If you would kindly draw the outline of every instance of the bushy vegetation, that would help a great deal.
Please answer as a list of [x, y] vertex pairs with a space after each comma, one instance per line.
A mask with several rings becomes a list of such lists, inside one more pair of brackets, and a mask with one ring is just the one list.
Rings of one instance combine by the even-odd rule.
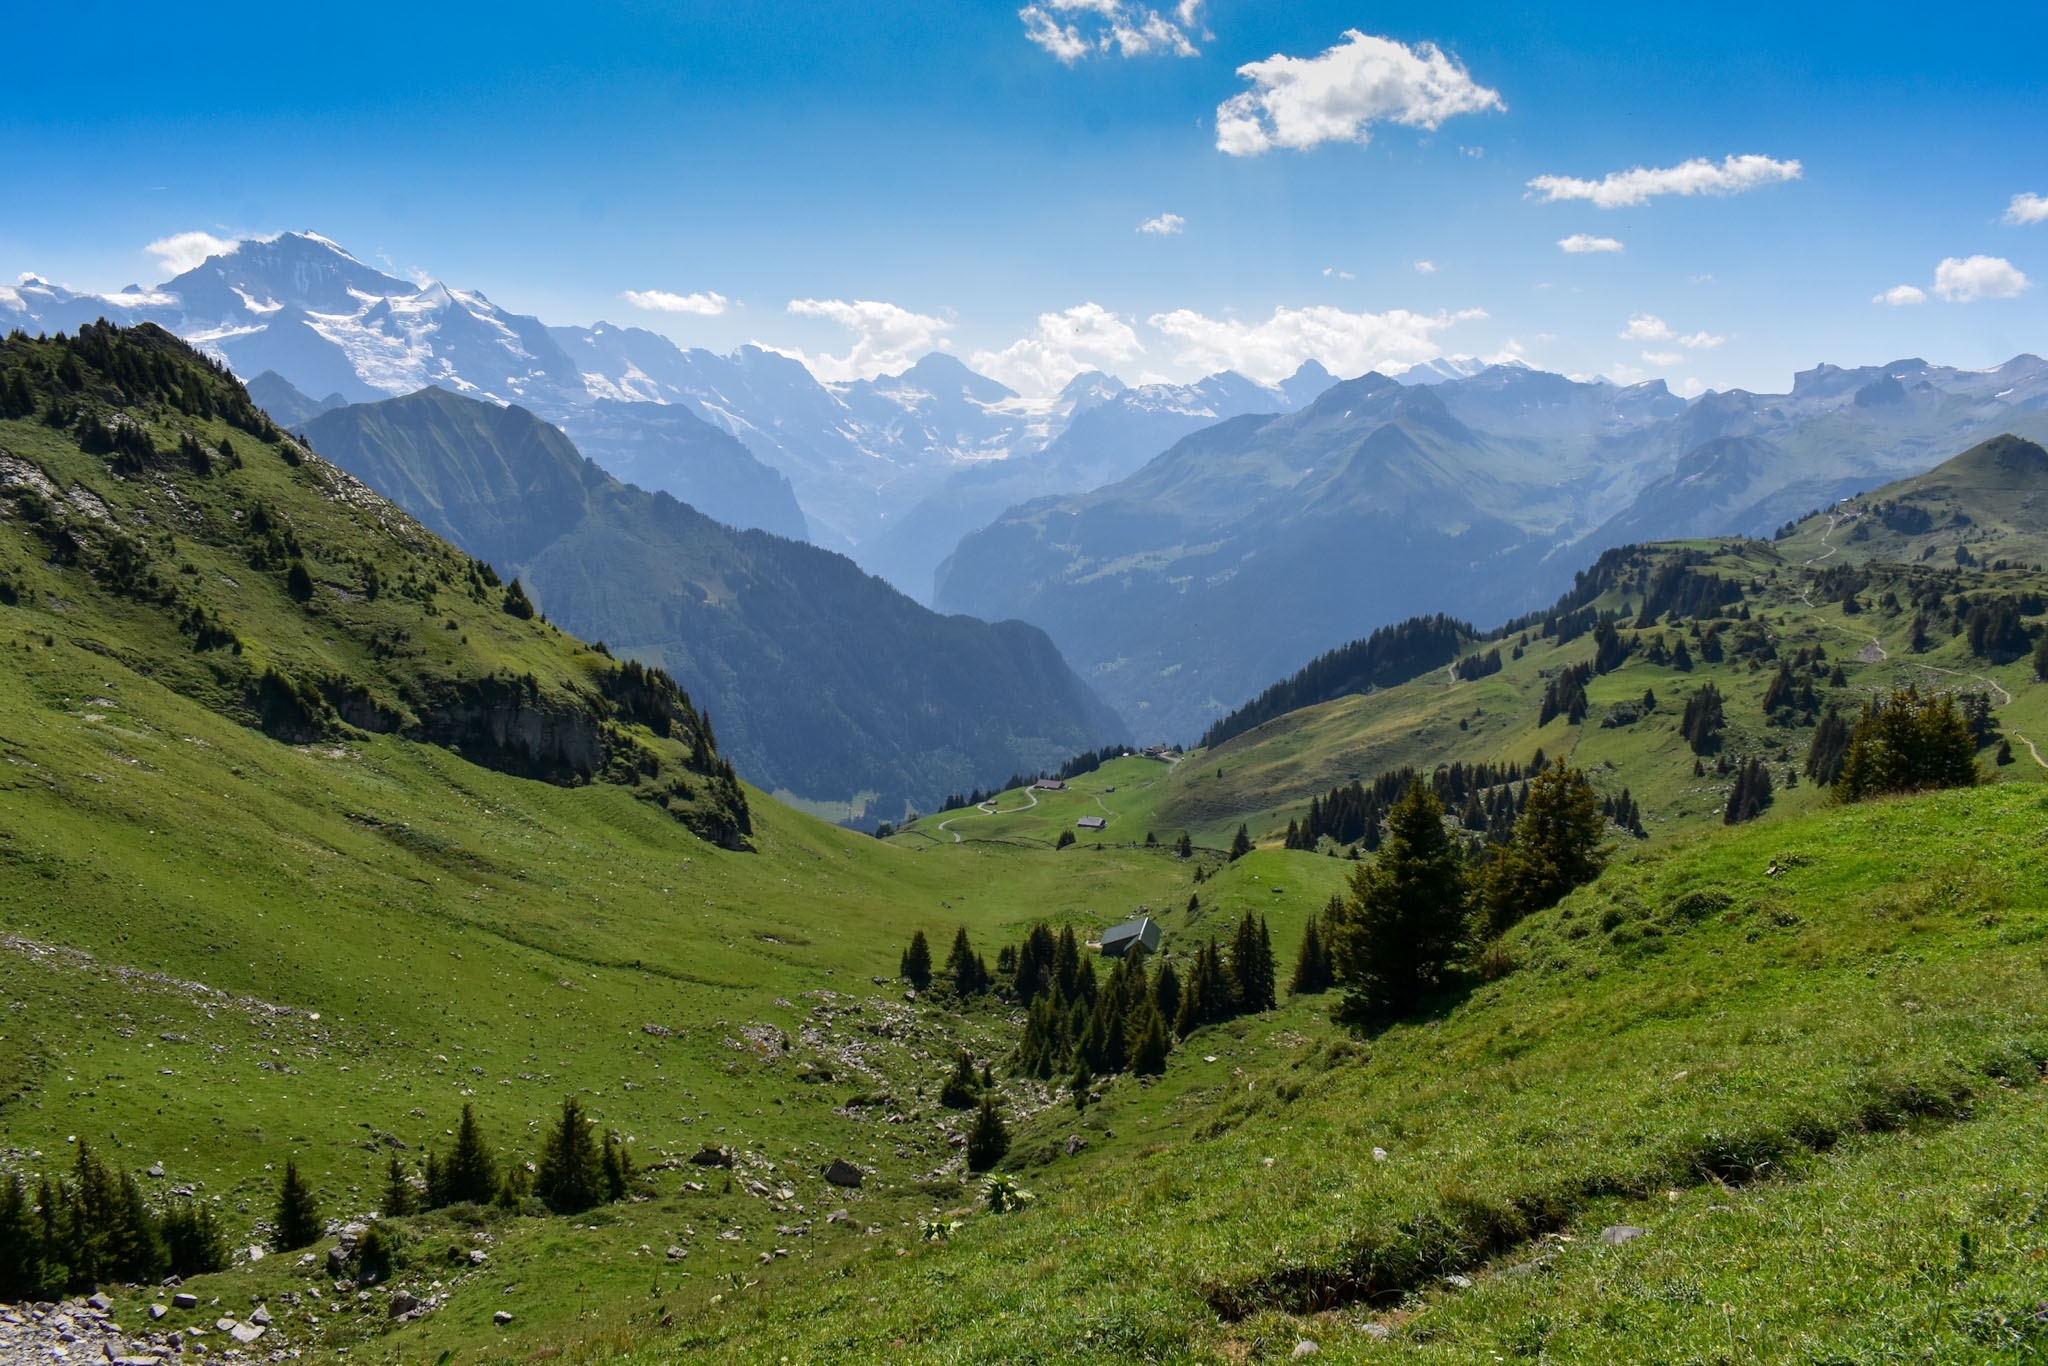
[[83, 1143], [79, 1143], [69, 1179], [45, 1180], [32, 1192], [19, 1173], [9, 1176], [0, 1193], [0, 1299], [16, 1301], [42, 1300], [95, 1290], [100, 1284], [121, 1281], [152, 1282], [165, 1275], [193, 1276], [221, 1270], [229, 1264], [226, 1240], [212, 1207], [195, 1199], [175, 1198], [153, 1209], [133, 1174], [108, 1167]]

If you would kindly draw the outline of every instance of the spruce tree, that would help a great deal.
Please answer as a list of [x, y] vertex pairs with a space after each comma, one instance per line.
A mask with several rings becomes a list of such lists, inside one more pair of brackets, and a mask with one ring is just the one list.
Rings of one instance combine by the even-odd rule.
[[1009, 1150], [1009, 1135], [993, 1096], [984, 1096], [967, 1136], [966, 1153], [968, 1169], [976, 1173], [985, 1172], [993, 1168]]
[[1923, 695], [1913, 686], [1884, 697], [1866, 702], [1849, 742], [1833, 792], [1839, 800], [1854, 801], [1885, 794], [1975, 785], [1980, 779], [1975, 766], [1975, 743], [1951, 694]]
[[920, 929], [914, 932], [909, 945], [902, 956], [899, 975], [917, 991], [922, 992], [928, 988], [931, 980], [932, 970], [931, 952], [924, 932]]
[[1169, 1024], [1176, 1019], [1180, 1005], [1181, 989], [1179, 978], [1171, 962], [1163, 962], [1153, 983], [1152, 992], [1153, 1003], [1163, 1021]]
[[402, 1217], [415, 1213], [416, 1199], [414, 1188], [397, 1155], [394, 1151], [389, 1158], [381, 1212], [386, 1217]]
[[1465, 876], [1462, 861], [1442, 825], [1443, 809], [1429, 783], [1413, 781], [1387, 814], [1389, 833], [1375, 862], [1357, 866], [1340, 916], [1326, 928], [1332, 961], [1346, 989], [1343, 1016], [1355, 1020], [1404, 1015], [1441, 983], [1458, 954], [1466, 933]]
[[522, 620], [530, 620], [535, 614], [535, 610], [519, 579], [515, 578], [506, 588], [503, 601], [503, 609], [506, 614]]
[[[1306, 925], [1289, 989], [1291, 995], [1317, 994], [1326, 991], [1333, 983], [1332, 971], [1318, 916], [1312, 914]], [[1333, 897], [1333, 905], [1325, 914], [1334, 915], [1341, 914], [1341, 898]]]
[[1740, 762], [1729, 799], [1724, 809], [1724, 824], [1733, 825], [1753, 820], [1773, 801], [1772, 783], [1768, 770], [1760, 759], [1749, 757]]
[[1069, 1093], [1078, 1112], [1084, 1112], [1087, 1104], [1094, 1078], [1084, 1058], [1077, 1058], [1075, 1070], [1068, 1082]]
[[598, 1145], [591, 1139], [588, 1120], [579, 1101], [573, 1096], [565, 1096], [557, 1123], [547, 1135], [535, 1177], [535, 1193], [557, 1214], [579, 1213], [603, 1202], [606, 1181]]
[[5, 1190], [0, 1192], [0, 1301], [16, 1303], [42, 1299], [45, 1292], [45, 1271], [42, 1230], [29, 1201], [24, 1181], [18, 1172], [9, 1176]]
[[1133, 1041], [1130, 1060], [1130, 1070], [1137, 1075], [1159, 1075], [1164, 1072], [1169, 1049], [1165, 1025], [1157, 1008], [1148, 1000], [1140, 1007], [1132, 1033]]
[[2048, 630], [2043, 630], [2033, 652], [2032, 663], [2035, 682], [2048, 682]]
[[160, 1224], [168, 1271], [182, 1278], [223, 1271], [229, 1264], [230, 1256], [224, 1231], [220, 1227], [210, 1206], [197, 1200], [176, 1203], [163, 1214]]
[[1486, 869], [1479, 896], [1486, 937], [1495, 937], [1527, 915], [1555, 904], [1573, 889], [1598, 877], [1611, 851], [1603, 845], [1606, 824], [1598, 798], [1581, 769], [1566, 769], [1562, 761], [1538, 774], [1529, 786], [1527, 804], [1516, 821], [1510, 842]]
[[629, 1149], [614, 1131], [607, 1130], [603, 1140], [600, 1162], [607, 1201], [615, 1203], [625, 1198], [634, 1169]]
[[1235, 861], [1254, 850], [1246, 825], [1241, 824], [1233, 839], [1229, 849], [1229, 860]]
[[442, 1169], [446, 1203], [488, 1204], [496, 1193], [498, 1178], [495, 1160], [484, 1139], [470, 1104], [464, 1103], [454, 1145]]
[[280, 1184], [274, 1220], [273, 1246], [279, 1251], [291, 1251], [309, 1246], [320, 1239], [324, 1230], [312, 1189], [299, 1173], [295, 1159], [288, 1158]]
[[945, 974], [957, 994], [964, 996], [981, 994], [987, 990], [990, 980], [987, 966], [972, 948], [966, 928], [962, 926], [958, 930], [945, 967]]
[[971, 1057], [965, 1048], [957, 1050], [954, 1068], [942, 1084], [939, 1095], [939, 1103], [946, 1108], [960, 1110], [972, 1108], [976, 1102], [976, 1081]]

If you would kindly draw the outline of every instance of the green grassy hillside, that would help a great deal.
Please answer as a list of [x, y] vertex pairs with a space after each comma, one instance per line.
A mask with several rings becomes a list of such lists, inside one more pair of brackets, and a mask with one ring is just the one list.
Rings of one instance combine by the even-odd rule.
[[1085, 1115], [1054, 1109], [1024, 1127], [1015, 1163], [1040, 1200], [1018, 1213], [967, 1215], [935, 1242], [903, 1228], [825, 1282], [731, 1294], [664, 1329], [613, 1322], [582, 1341], [644, 1361], [1233, 1361], [1286, 1359], [1304, 1337], [1334, 1361], [2031, 1361], [2048, 1347], [2040, 1269], [2048, 1207], [2037, 1177], [2048, 1154], [2048, 1020], [2041, 1012], [2048, 800], [2037, 786], [2006, 784], [1696, 833], [1627, 855], [1599, 881], [1511, 932], [1512, 972], [1373, 1037], [1332, 1029], [1320, 997], [1193, 1035], [1156, 1084], [1114, 1083]]
[[1781, 553], [1798, 563], [1863, 563], [1871, 560], [1942, 564], [1991, 563], [2001, 559], [2026, 564], [2048, 563], [2048, 449], [2016, 435], [2002, 435], [1973, 447], [1921, 475], [1872, 489], [1799, 521], [1779, 541]]
[[[716, 759], [692, 757], [700, 734], [685, 701], [666, 723], [619, 679], [639, 677], [554, 628], [504, 612], [505, 589], [471, 590], [470, 561], [232, 401], [239, 391], [172, 342], [99, 368], [56, 343], [10, 342], [0, 369], [62, 396], [62, 427], [35, 411], [0, 424], [7, 492], [0, 500], [0, 967], [9, 1010], [0, 1029], [0, 1144], [28, 1175], [68, 1171], [75, 1139], [133, 1172], [160, 1163], [150, 1196], [186, 1186], [213, 1203], [241, 1247], [264, 1239], [275, 1171], [294, 1156], [337, 1220], [376, 1210], [390, 1153], [413, 1165], [470, 1100], [506, 1159], [536, 1158], [539, 1124], [571, 1093], [651, 1164], [722, 1144], [740, 1153], [736, 1171], [663, 1172], [638, 1201], [567, 1219], [431, 1216], [410, 1225], [408, 1287], [451, 1294], [432, 1316], [391, 1329], [384, 1294], [358, 1302], [289, 1257], [273, 1256], [194, 1284], [227, 1304], [267, 1295], [279, 1317], [272, 1341], [316, 1353], [371, 1339], [401, 1355], [528, 1334], [627, 1296], [793, 1274], [781, 1245], [829, 1259], [933, 1203], [957, 1121], [930, 1103], [955, 1043], [1002, 1038], [1002, 1020], [914, 1016], [889, 974], [911, 929], [942, 939], [964, 923], [989, 946], [1047, 915], [1100, 929], [1146, 901], [1184, 901], [1192, 873], [1162, 852], [1112, 850], [1061, 859], [982, 843], [918, 856], [739, 794]], [[293, 555], [258, 568], [246, 522], [259, 504]], [[443, 700], [495, 677], [510, 700], [447, 720]], [[165, 394], [205, 384], [214, 416], [136, 394], [138, 368]], [[147, 434], [107, 453], [81, 448], [89, 417]], [[818, 1178], [835, 1155], [870, 1172], [860, 1193], [839, 1193]], [[187, 432], [240, 467], [170, 458]], [[752, 809], [743, 852], [705, 817]], [[312, 679], [273, 715], [263, 678]], [[212, 1323], [220, 1308], [204, 1302], [161, 1327]], [[448, 1261], [449, 1246], [487, 1251], [483, 1268]], [[294, 596], [291, 562], [307, 564], [314, 591]], [[390, 725], [354, 703], [360, 693], [388, 710]], [[839, 1207], [858, 1208], [863, 1223], [826, 1223]]]
[[[1222, 844], [1241, 819], [1267, 840], [1304, 811], [1310, 797], [1393, 768], [1458, 763], [1526, 761], [1537, 748], [1583, 767], [1604, 793], [1632, 792], [1653, 838], [1719, 820], [1732, 777], [1712, 771], [1695, 776], [1695, 755], [1679, 732], [1686, 698], [1710, 681], [1726, 698], [1721, 756], [1756, 755], [1772, 763], [1779, 810], [1805, 810], [1826, 798], [1799, 773], [1814, 725], [1774, 723], [1762, 707], [1780, 663], [1819, 651], [1815, 703], [1836, 706], [1851, 718], [1871, 690], [1906, 685], [1985, 692], [2018, 760], [2004, 773], [2016, 781], [2048, 778], [2026, 743], [2048, 744], [2048, 687], [2036, 682], [2030, 658], [1995, 660], [1973, 652], [1956, 603], [2042, 593], [2048, 578], [2030, 569], [1905, 567], [1871, 562], [1843, 577], [1760, 541], [1708, 541], [1635, 549], [1610, 555], [1610, 573], [1581, 607], [1623, 613], [1617, 632], [1628, 653], [1619, 666], [1586, 682], [1589, 711], [1577, 725], [1565, 714], [1540, 725], [1543, 692], [1563, 669], [1593, 662], [1597, 647], [1590, 631], [1562, 644], [1537, 624], [1499, 639], [1503, 667], [1492, 675], [1460, 682], [1449, 670], [1289, 713], [1182, 762], [1147, 814], [1160, 831], [1190, 829], [1199, 843]], [[1690, 555], [1690, 573], [1715, 577], [1742, 591], [1717, 613], [1638, 627], [1646, 574]], [[1911, 648], [1915, 601], [1940, 590], [1943, 603], [1925, 611], [1925, 649]], [[1653, 645], [1661, 637], [1669, 654], [1684, 636], [1693, 666], [1655, 662]], [[1721, 661], [1706, 659], [1700, 637], [1711, 626], [1724, 644]], [[2047, 625], [2037, 612], [2019, 618], [2034, 636]], [[1845, 612], [1844, 589], [1854, 584], [1859, 608]], [[1630, 709], [1639, 719], [1610, 726]], [[1646, 691], [1658, 705], [1641, 711]], [[1799, 677], [1817, 676], [1808, 662]]]

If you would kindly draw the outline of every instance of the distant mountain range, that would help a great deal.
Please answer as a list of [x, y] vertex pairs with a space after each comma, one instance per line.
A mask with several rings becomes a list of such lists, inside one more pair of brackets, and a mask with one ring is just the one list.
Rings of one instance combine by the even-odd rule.
[[[96, 319], [155, 322], [222, 358], [245, 378], [270, 372], [302, 394], [354, 404], [437, 386], [472, 397], [521, 405], [562, 427], [583, 451], [623, 478], [672, 494], [721, 522], [807, 538], [852, 555], [922, 601], [930, 598], [932, 572], [961, 536], [1015, 501], [1080, 487], [1064, 480], [1091, 467], [1085, 450], [1053, 454], [1046, 463], [1007, 461], [1045, 451], [1078, 415], [1106, 406], [1123, 413], [1118, 452], [1107, 467], [1123, 474], [1197, 425], [1246, 411], [1286, 411], [1329, 378], [1317, 366], [1277, 389], [1225, 374], [1197, 386], [1151, 386], [1129, 391], [1103, 376], [1086, 376], [1050, 403], [1033, 403], [944, 353], [928, 355], [900, 375], [826, 386], [793, 358], [749, 346], [729, 356], [680, 347], [652, 331], [620, 326], [554, 327], [502, 308], [478, 292], [403, 280], [367, 265], [317, 233], [247, 241], [154, 288], [99, 294], [74, 292], [32, 277], [0, 292], [0, 326], [56, 332]], [[1001, 495], [976, 496], [971, 475], [992, 461], [1006, 467]], [[737, 450], [721, 447], [676, 415], [680, 410], [736, 440]]]
[[1020, 622], [990, 623], [931, 612], [833, 552], [756, 530], [736, 531], [661, 493], [626, 485], [580, 454], [565, 434], [520, 407], [495, 405], [433, 387], [403, 397], [327, 409], [296, 428], [314, 448], [507, 579], [518, 575], [539, 609], [565, 628], [674, 675], [712, 720], [720, 747], [747, 780], [822, 814], [871, 826], [1012, 772], [1038, 770], [1125, 735], [1121, 721], [1072, 673], [1043, 632]]
[[1850, 370], [1825, 365], [1798, 375], [1790, 394], [1719, 393], [1687, 403], [1656, 381], [1624, 388], [1507, 366], [1422, 385], [1371, 375], [1334, 386], [1294, 414], [1242, 416], [1195, 432], [1124, 479], [1090, 491], [1027, 501], [964, 540], [939, 572], [936, 606], [1044, 625], [1072, 665], [1141, 732], [1191, 740], [1211, 721], [1332, 645], [1424, 611], [1488, 622], [1545, 604], [1570, 583], [1573, 571], [1613, 544], [1713, 534], [1763, 534], [1816, 506], [1928, 466], [1994, 431], [2048, 435], [2048, 362], [2024, 355], [1993, 371], [1960, 371], [1911, 360]]

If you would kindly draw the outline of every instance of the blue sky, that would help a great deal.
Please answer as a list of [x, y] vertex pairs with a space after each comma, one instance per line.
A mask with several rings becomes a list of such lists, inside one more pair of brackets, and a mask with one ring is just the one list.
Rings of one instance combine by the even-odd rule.
[[[16, 189], [0, 222], [0, 269], [102, 290], [165, 277], [145, 245], [191, 231], [227, 237], [310, 227], [403, 274], [419, 270], [555, 322], [632, 322], [717, 351], [755, 340], [807, 354], [826, 375], [873, 373], [938, 344], [1027, 389], [1096, 363], [1123, 375], [1188, 377], [1230, 363], [1266, 379], [1312, 353], [1343, 373], [1442, 353], [1521, 356], [1545, 369], [1781, 390], [1795, 368], [1915, 356], [1975, 367], [2048, 346], [2048, 206], [2014, 196], [2048, 195], [2048, 88], [2036, 66], [2048, 26], [2040, 5], [1941, 7], [1162, 3], [661, 4], [161, 7], [84, 1], [11, 15], [10, 93], [0, 123]], [[650, 302], [716, 294], [719, 313], [639, 307]], [[1575, 235], [1619, 250], [1562, 250]]]

